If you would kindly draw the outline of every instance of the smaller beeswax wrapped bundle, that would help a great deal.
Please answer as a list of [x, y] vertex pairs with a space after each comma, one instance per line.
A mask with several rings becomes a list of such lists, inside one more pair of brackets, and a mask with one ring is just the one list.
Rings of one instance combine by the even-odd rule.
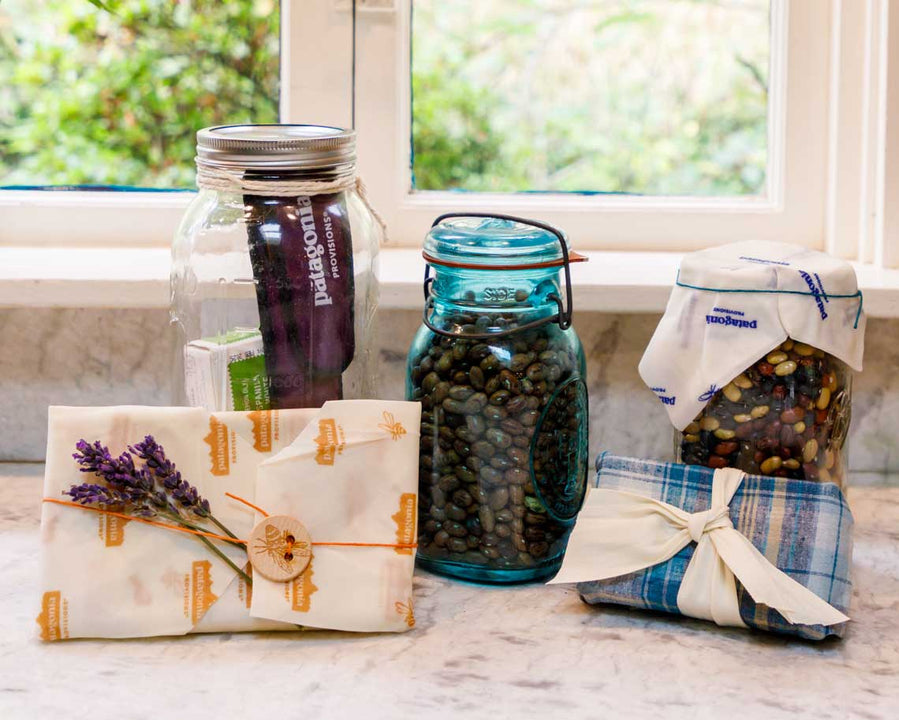
[[400, 631], [412, 626], [411, 593], [414, 552], [419, 404], [373, 401], [335, 401], [320, 409], [210, 413], [200, 408], [117, 407], [107, 408], [51, 408], [42, 520], [41, 608], [37, 620], [44, 641], [83, 637], [142, 637], [218, 631], [295, 630], [298, 626], [361, 631]]
[[723, 626], [748, 627], [819, 640], [830, 635], [843, 636], [851, 593], [849, 571], [852, 548], [852, 515], [837, 484], [748, 475], [735, 468], [717, 469], [604, 455], [597, 460], [597, 484], [590, 492], [573, 531], [562, 568], [552, 583], [577, 582], [583, 600], [590, 604], [606, 603], [681, 614], [709, 620]]

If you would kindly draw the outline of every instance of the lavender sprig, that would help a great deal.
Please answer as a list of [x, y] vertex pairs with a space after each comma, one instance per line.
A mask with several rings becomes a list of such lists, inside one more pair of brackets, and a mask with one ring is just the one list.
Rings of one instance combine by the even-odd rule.
[[211, 517], [209, 501], [200, 496], [197, 489], [182, 479], [181, 473], [177, 469], [174, 463], [165, 456], [164, 449], [151, 435], [147, 435], [142, 442], [128, 448], [145, 462], [147, 468], [171, 495], [182, 508], [200, 517]]
[[81, 504], [87, 505], [92, 504], [121, 507], [130, 509], [136, 514], [146, 517], [154, 516], [169, 505], [165, 495], [155, 489], [153, 477], [143, 468], [139, 469], [135, 467], [133, 459], [128, 453], [124, 453], [117, 458], [113, 458], [107, 448], [98, 442], [90, 444], [81, 439], [76, 445], [77, 452], [72, 456], [81, 467], [79, 471], [93, 473], [107, 482], [106, 486], [88, 483], [74, 486], [65, 493]]
[[120, 507], [133, 502], [133, 496], [118, 489], [96, 484], [85, 483], [80, 485], [74, 485], [62, 494], [70, 496], [75, 502], [85, 505], [101, 505], [113, 507]]
[[[183, 479], [175, 464], [166, 457], [163, 449], [150, 434], [142, 442], [128, 448], [144, 462], [144, 467], [137, 467], [131, 454], [125, 451], [116, 458], [98, 440], [91, 444], [82, 439], [76, 443], [76, 452], [73, 457], [80, 467], [81, 472], [92, 473], [106, 481], [105, 485], [87, 483], [72, 486], [63, 493], [81, 505], [93, 505], [116, 509], [140, 517], [164, 516], [189, 529], [202, 530], [191, 519], [196, 518], [209, 520], [235, 541], [231, 544], [241, 545], [234, 534], [212, 515], [209, 502], [199, 494], [198, 490]], [[249, 576], [205, 537], [196, 536], [242, 577], [249, 585], [252, 581]]]
[[138, 472], [134, 465], [133, 459], [129, 453], [123, 453], [117, 458], [113, 458], [108, 449], [98, 441], [91, 444], [82, 439], [76, 443], [77, 452], [73, 454], [73, 458], [81, 466], [80, 471], [93, 473], [104, 479], [113, 487], [130, 488], [136, 490], [151, 491], [153, 486], [152, 478], [148, 474]]
[[174, 463], [167, 458], [163, 448], [152, 435], [146, 435], [143, 442], [128, 447], [134, 454], [144, 460], [148, 469], [170, 494], [180, 507], [201, 518], [207, 518], [230, 537], [236, 539], [235, 535], [212, 515], [208, 501], [200, 496], [197, 489], [182, 479], [181, 473], [177, 469]]

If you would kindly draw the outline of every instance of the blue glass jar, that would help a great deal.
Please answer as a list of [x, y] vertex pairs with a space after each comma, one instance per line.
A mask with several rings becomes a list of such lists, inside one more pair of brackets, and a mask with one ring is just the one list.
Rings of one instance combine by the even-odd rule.
[[[585, 359], [580, 341], [571, 326], [571, 291], [569, 263], [583, 258], [570, 252], [565, 236], [552, 226], [524, 219], [474, 213], [439, 217], [423, 244], [426, 262], [424, 318], [408, 356], [407, 398], [422, 403], [420, 460], [418, 565], [436, 573], [474, 581], [510, 584], [553, 576], [561, 564], [567, 540], [586, 491], [588, 423]], [[563, 301], [560, 270], [566, 275]]]

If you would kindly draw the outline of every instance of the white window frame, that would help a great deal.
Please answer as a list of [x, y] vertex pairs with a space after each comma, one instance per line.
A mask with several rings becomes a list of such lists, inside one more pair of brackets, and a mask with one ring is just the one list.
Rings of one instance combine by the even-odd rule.
[[833, 0], [833, 34], [831, 40], [831, 69], [828, 197], [825, 248], [830, 253], [879, 268], [899, 268], [899, 0]]
[[412, 191], [410, 147], [410, 0], [358, 0], [360, 9], [375, 4], [394, 6], [391, 14], [360, 13], [356, 41], [356, 128], [359, 134], [360, 167], [377, 207], [388, 223], [391, 245], [417, 247], [433, 218], [442, 212], [465, 209], [523, 214], [563, 226], [580, 248], [619, 251], [687, 251], [739, 239], [768, 239], [800, 243], [858, 262], [861, 274], [893, 287], [894, 273], [876, 273], [878, 268], [899, 268], [899, 0], [772, 0], [772, 44], [769, 128], [769, 184], [765, 199], [659, 198], [557, 194], [467, 194]]
[[773, 0], [769, 129], [769, 168], [766, 198], [587, 196], [568, 194], [467, 194], [412, 191], [410, 159], [410, 2], [400, 2], [391, 18], [361, 15], [357, 36], [356, 127], [359, 134], [360, 164], [376, 206], [387, 220], [392, 242], [402, 246], [418, 244], [435, 215], [457, 209], [486, 210], [531, 216], [564, 227], [579, 248], [614, 250], [685, 251], [739, 239], [786, 239], [813, 247], [823, 246], [827, 174], [827, 126], [828, 74], [819, 70], [828, 65], [830, 15], [828, 0]]
[[[191, 192], [16, 191], [0, 190], [0, 248], [10, 247], [17, 258], [21, 258], [20, 248], [95, 248], [131, 250], [138, 248], [156, 249], [169, 247], [182, 216], [195, 195]], [[283, 122], [305, 122], [347, 126], [351, 125], [352, 67], [352, 6], [345, 1], [310, 2], [306, 0], [281, 0], [280, 116]], [[44, 262], [48, 257], [40, 252], [35, 254]]]
[[[417, 247], [434, 216], [446, 210], [491, 210], [540, 218], [565, 228], [579, 248], [625, 251], [684, 251], [744, 238], [788, 240], [887, 267], [899, 266], [899, 163], [883, 161], [899, 154], [899, 42], [886, 43], [887, 32], [899, 39], [899, 0], [774, 0], [771, 103], [780, 110], [769, 118], [770, 189], [766, 199], [657, 198], [557, 195], [411, 193], [408, 34], [411, 0], [355, 0], [356, 28], [353, 32], [353, 0], [282, 0], [282, 120], [351, 125], [355, 100], [355, 122], [359, 138], [359, 164], [373, 203], [388, 222], [390, 245]], [[0, 246], [138, 248], [167, 248], [191, 193], [0, 192]], [[355, 99], [353, 93], [353, 37], [355, 41]]]

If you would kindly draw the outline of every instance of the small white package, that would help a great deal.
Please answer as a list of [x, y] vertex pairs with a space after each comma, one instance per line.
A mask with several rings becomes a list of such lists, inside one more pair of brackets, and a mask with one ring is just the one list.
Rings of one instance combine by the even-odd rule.
[[758, 359], [789, 338], [827, 352], [861, 371], [866, 320], [855, 273], [849, 263], [801, 246], [771, 242], [739, 242], [685, 255], [665, 312], [639, 364], [639, 374], [664, 405], [674, 427], [681, 431], [697, 416], [712, 395]]
[[266, 410], [271, 406], [261, 334], [258, 330], [234, 330], [220, 337], [191, 341], [184, 348], [184, 361], [185, 391], [189, 405], [213, 411], [243, 411]]

